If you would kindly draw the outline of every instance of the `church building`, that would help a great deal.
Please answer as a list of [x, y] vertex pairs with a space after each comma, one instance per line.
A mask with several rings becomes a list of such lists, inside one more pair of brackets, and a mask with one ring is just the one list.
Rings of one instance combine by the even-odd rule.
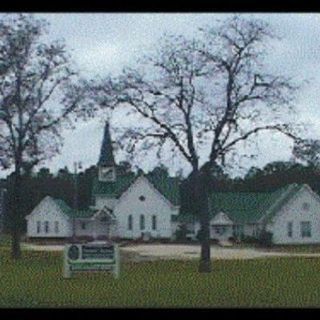
[[[53, 238], [98, 240], [113, 239], [173, 239], [178, 226], [185, 225], [188, 230], [188, 237], [196, 239], [200, 229], [199, 216], [185, 212], [180, 212], [180, 195], [179, 180], [157, 171], [147, 174], [139, 174], [118, 172], [114, 157], [108, 122], [105, 128], [98, 164], [98, 173], [92, 187], [92, 206], [86, 210], [76, 210], [71, 208], [62, 200], [48, 196], [43, 199], [26, 218], [27, 222], [27, 238]], [[208, 200], [210, 219], [210, 238], [221, 242], [231, 239], [258, 238], [263, 230], [271, 232], [273, 244], [297, 244], [320, 243], [320, 197], [307, 185], [292, 184], [268, 193], [248, 192], [217, 192], [210, 194]]]
[[164, 239], [172, 238], [176, 226], [175, 218], [178, 214], [180, 206], [179, 199], [179, 179], [160, 174], [136, 174], [132, 173], [122, 174], [117, 173], [109, 127], [109, 123], [106, 123], [98, 164], [98, 175], [93, 184], [92, 195], [94, 204], [87, 210], [76, 210], [71, 208], [62, 200], [48, 196], [43, 199], [26, 218], [27, 222], [27, 237], [32, 238], [67, 238], [108, 239], [112, 238], [121, 239], [147, 239], [151, 238]]

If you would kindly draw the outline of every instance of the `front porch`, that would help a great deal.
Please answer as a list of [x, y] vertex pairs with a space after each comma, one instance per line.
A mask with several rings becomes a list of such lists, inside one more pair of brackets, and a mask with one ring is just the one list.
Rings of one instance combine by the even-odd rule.
[[210, 237], [211, 239], [215, 239], [219, 241], [226, 241], [231, 237], [233, 237], [233, 229], [232, 225], [226, 224], [212, 224], [210, 227]]
[[104, 207], [96, 212], [92, 217], [88, 218], [78, 218], [73, 222], [75, 223], [74, 230], [76, 239], [99, 240], [110, 240], [116, 236], [116, 220], [111, 209]]

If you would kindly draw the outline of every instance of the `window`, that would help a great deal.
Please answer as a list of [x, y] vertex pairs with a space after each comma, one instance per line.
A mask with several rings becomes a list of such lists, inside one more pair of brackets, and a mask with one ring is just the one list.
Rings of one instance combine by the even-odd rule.
[[157, 228], [157, 219], [156, 215], [153, 215], [152, 218], [152, 230], [156, 230]]
[[293, 222], [288, 222], [287, 227], [287, 233], [288, 237], [292, 237], [293, 229]]
[[37, 221], [37, 233], [40, 233], [41, 231], [41, 222], [39, 221]]
[[141, 201], [145, 201], [146, 198], [142, 195], [139, 197], [140, 202]]
[[301, 222], [301, 237], [311, 237], [311, 225], [310, 221], [305, 221]]
[[221, 235], [223, 235], [226, 231], [226, 227], [224, 226], [215, 226], [214, 229], [216, 234]]
[[145, 228], [145, 216], [144, 215], [140, 215], [140, 230], [144, 230]]
[[56, 234], [59, 233], [59, 221], [55, 221], [55, 232]]
[[45, 221], [44, 224], [45, 233], [49, 233], [49, 221]]
[[133, 219], [132, 215], [129, 215], [128, 218], [128, 230], [132, 230], [133, 226]]
[[86, 223], [84, 222], [81, 223], [81, 228], [82, 230], [86, 230]]

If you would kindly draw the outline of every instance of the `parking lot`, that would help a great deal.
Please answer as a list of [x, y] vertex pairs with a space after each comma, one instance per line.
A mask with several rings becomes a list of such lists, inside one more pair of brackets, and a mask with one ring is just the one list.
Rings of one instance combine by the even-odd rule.
[[[198, 258], [200, 255], [200, 245], [168, 244], [135, 244], [121, 247], [121, 252], [130, 256], [133, 261], [164, 259], [177, 259], [181, 260]], [[224, 248], [217, 246], [211, 246], [211, 255], [212, 259], [250, 259], [272, 257], [276, 256], [281, 257], [295, 256], [304, 257], [316, 257], [320, 256], [320, 253], [299, 253], [281, 252], [252, 248]], [[63, 245], [40, 245], [23, 243], [23, 248], [27, 250], [46, 251], [62, 251], [64, 247]]]

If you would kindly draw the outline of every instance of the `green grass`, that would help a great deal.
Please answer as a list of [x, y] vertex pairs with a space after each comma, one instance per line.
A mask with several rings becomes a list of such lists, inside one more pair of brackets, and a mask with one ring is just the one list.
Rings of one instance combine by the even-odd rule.
[[62, 279], [62, 253], [24, 251], [22, 259], [15, 262], [11, 261], [8, 250], [0, 249], [1, 262], [0, 269], [0, 307], [320, 307], [320, 258], [307, 259], [303, 258], [276, 258], [249, 260], [225, 260], [213, 261], [213, 272], [209, 274], [197, 274], [197, 260], [184, 262], [180, 261], [159, 261], [138, 263], [126, 262], [122, 264], [120, 278], [116, 281], [110, 273], [77, 274], [71, 279]]
[[1, 249], [3, 247], [10, 247], [11, 245], [11, 236], [8, 234], [0, 234], [0, 245]]

